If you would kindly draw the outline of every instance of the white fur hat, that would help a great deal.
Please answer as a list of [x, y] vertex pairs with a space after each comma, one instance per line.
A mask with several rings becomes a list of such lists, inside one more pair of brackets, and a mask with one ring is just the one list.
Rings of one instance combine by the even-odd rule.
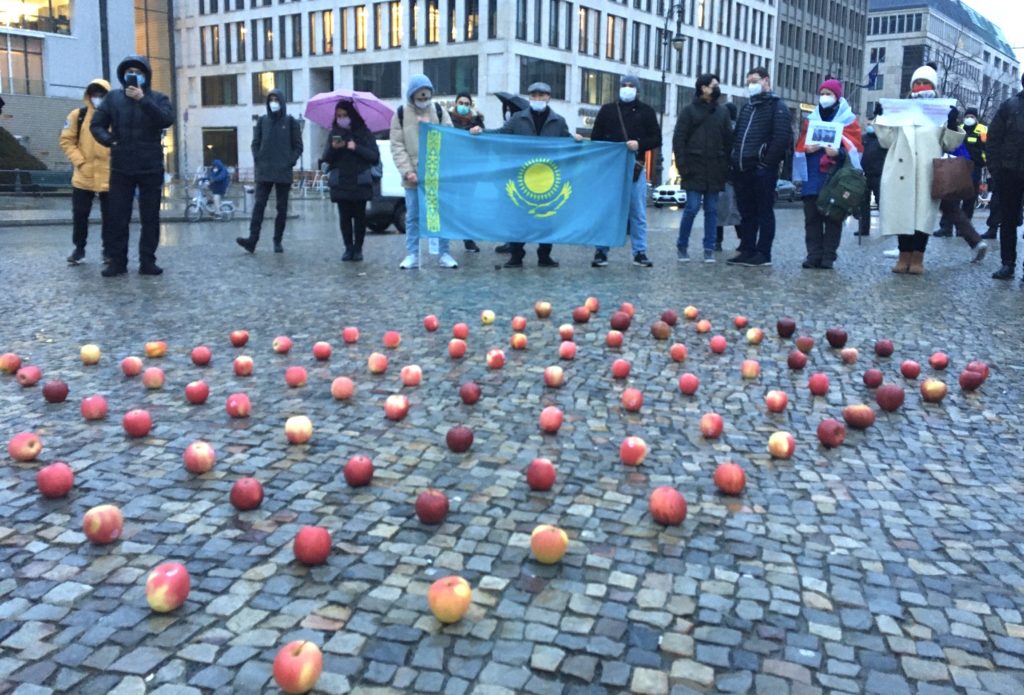
[[914, 72], [911, 79], [911, 86], [915, 81], [922, 80], [928, 81], [933, 87], [937, 88], [939, 83], [937, 72], [931, 65], [923, 65]]

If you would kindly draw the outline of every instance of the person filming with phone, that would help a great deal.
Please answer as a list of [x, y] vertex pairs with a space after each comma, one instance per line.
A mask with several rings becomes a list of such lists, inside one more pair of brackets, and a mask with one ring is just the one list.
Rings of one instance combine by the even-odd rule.
[[164, 174], [162, 132], [174, 123], [174, 109], [168, 97], [152, 88], [152, 74], [148, 60], [142, 56], [127, 56], [117, 67], [117, 77], [124, 88], [109, 92], [96, 109], [90, 125], [90, 133], [99, 144], [111, 149], [108, 203], [111, 219], [108, 255], [110, 262], [101, 273], [105, 277], [113, 277], [127, 273], [129, 231], [134, 195], [138, 192], [141, 229], [139, 244], [139, 273], [143, 275], [160, 275], [163, 271], [156, 263], [156, 251], [159, 244], [160, 204]]

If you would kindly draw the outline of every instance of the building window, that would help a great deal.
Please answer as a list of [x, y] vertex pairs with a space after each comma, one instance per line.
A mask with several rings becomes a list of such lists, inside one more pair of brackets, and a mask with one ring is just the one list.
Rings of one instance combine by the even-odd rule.
[[225, 106], [238, 104], [237, 81], [237, 75], [220, 75], [201, 78], [201, 106]]
[[549, 15], [549, 28], [548, 45], [556, 48], [560, 47], [561, 41], [560, 34], [561, 0], [550, 0]]
[[876, 78], [872, 87], [871, 86], [871, 91], [880, 91], [884, 89], [884, 74], [879, 74]]
[[566, 99], [566, 65], [562, 63], [535, 58], [520, 56], [520, 93], [526, 94], [530, 84], [539, 81], [548, 83], [552, 90], [552, 98], [562, 100]]
[[453, 95], [464, 90], [476, 93], [478, 88], [478, 59], [476, 55], [445, 58], [431, 59], [424, 60], [423, 65], [424, 74], [428, 76], [433, 84], [435, 94], [442, 95]]
[[516, 5], [516, 31], [515, 35], [516, 39], [525, 41], [527, 38], [527, 0], [517, 0]]
[[[10, 28], [59, 34], [70, 35], [70, 19], [69, 0], [35, 0], [31, 2], [18, 2], [0, 3], [4, 8], [4, 26]], [[6, 53], [6, 40], [3, 49]], [[5, 86], [0, 91], [7, 91]], [[202, 5], [200, 9], [202, 15]]]
[[466, 18], [465, 23], [465, 41], [474, 41], [478, 39], [479, 31], [479, 0], [466, 0], [465, 5]]
[[488, 38], [493, 39], [498, 37], [498, 0], [488, 0]]
[[380, 2], [374, 4], [374, 48], [379, 50], [385, 46], [386, 36], [388, 32], [387, 21], [384, 16], [387, 11], [386, 3]]
[[448, 0], [448, 42], [451, 43], [458, 41], [457, 12], [457, 7], [456, 0]]
[[215, 65], [220, 64], [220, 27], [216, 25], [199, 27], [200, 43], [201, 65]]
[[872, 48], [870, 52], [869, 63], [884, 63], [886, 58], [886, 48], [883, 47], [879, 48]]
[[264, 42], [263, 56], [264, 60], [272, 60], [274, 56], [274, 43], [273, 22], [271, 18], [265, 18], [263, 21], [263, 34]]
[[440, 37], [440, 17], [439, 0], [427, 0], [426, 21], [427, 19], [427, 29], [426, 44], [435, 44], [439, 43]]
[[625, 62], [625, 19], [614, 15], [608, 14], [606, 20], [605, 58]]
[[355, 51], [365, 51], [367, 48], [368, 19], [366, 6], [360, 6], [355, 8]]
[[390, 4], [390, 23], [389, 46], [393, 48], [400, 47], [402, 43], [401, 12], [401, 1], [392, 1]]
[[45, 94], [42, 64], [43, 39], [9, 35], [0, 44], [0, 90], [9, 93], [41, 96]]
[[419, 1], [413, 2], [409, 12], [409, 46], [418, 46], [418, 33], [420, 10]]
[[293, 102], [292, 71], [286, 70], [282, 71], [271, 71], [252, 74], [252, 104], [264, 104], [270, 91], [274, 89], [280, 90], [283, 94], [286, 102]]
[[292, 57], [302, 57], [302, 23], [300, 14], [293, 14], [291, 17], [292, 47]]
[[353, 67], [353, 89], [359, 91], [368, 91], [381, 98], [398, 98], [402, 96], [400, 81], [401, 73], [401, 63], [397, 61], [365, 64], [358, 64]]
[[617, 97], [619, 85], [619, 76], [612, 73], [584, 68], [581, 72], [581, 102], [588, 104], [598, 105], [611, 101], [613, 97]]
[[348, 30], [349, 26], [350, 8], [340, 8], [339, 11], [339, 48], [342, 53], [348, 52], [350, 48]]

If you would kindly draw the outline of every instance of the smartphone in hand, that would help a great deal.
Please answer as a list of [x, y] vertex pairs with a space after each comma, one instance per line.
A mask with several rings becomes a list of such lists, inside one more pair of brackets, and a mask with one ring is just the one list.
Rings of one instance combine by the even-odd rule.
[[133, 73], [125, 75], [125, 79], [126, 87], [138, 87], [138, 76]]

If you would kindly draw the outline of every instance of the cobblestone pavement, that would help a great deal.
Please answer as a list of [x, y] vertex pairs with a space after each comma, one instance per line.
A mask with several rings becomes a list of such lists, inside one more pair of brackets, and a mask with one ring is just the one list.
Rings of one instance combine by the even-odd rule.
[[[310, 205], [289, 225], [283, 256], [262, 245], [251, 258], [232, 244], [243, 223], [164, 227], [163, 277], [100, 279], [95, 243], [82, 267], [65, 268], [69, 228], [30, 228], [0, 232], [0, 279], [6, 299], [0, 346], [71, 386], [67, 403], [47, 405], [39, 391], [0, 375], [3, 438], [34, 430], [45, 444], [37, 463], [3, 460], [0, 481], [0, 693], [276, 693], [270, 667], [277, 650], [291, 639], [312, 639], [325, 653], [318, 692], [571, 693], [1024, 693], [1024, 553], [1021, 506], [1022, 288], [988, 279], [996, 260], [970, 266], [960, 239], [934, 239], [921, 278], [889, 274], [891, 240], [846, 238], [836, 272], [800, 270], [803, 233], [797, 209], [782, 210], [774, 268], [754, 270], [674, 261], [675, 211], [652, 211], [652, 269], [635, 268], [618, 249], [605, 270], [590, 269], [588, 249], [555, 248], [560, 269], [527, 268], [496, 271], [491, 243], [478, 256], [456, 251], [461, 268], [397, 272], [403, 237], [370, 236], [364, 264], [344, 263], [330, 210]], [[828, 451], [818, 444], [814, 429], [848, 403], [875, 402], [860, 376], [873, 365], [907, 390], [906, 404]], [[731, 343], [724, 355], [712, 355], [691, 321], [679, 320], [673, 338], [689, 347], [689, 359], [677, 365], [648, 329], [662, 311], [695, 305]], [[166, 559], [185, 562], [193, 579], [188, 603], [168, 615], [150, 612], [143, 590], [147, 572]], [[460, 574], [473, 585], [473, 605], [463, 621], [443, 628], [426, 607], [427, 586], [446, 574]], [[168, 356], [144, 361], [164, 368], [168, 383], [157, 391], [121, 374], [119, 360], [158, 338], [169, 342]], [[102, 502], [122, 507], [125, 535], [111, 546], [90, 545], [80, 530], [83, 511]], [[293, 559], [292, 538], [307, 523], [330, 528], [334, 544], [327, 564], [309, 569]], [[529, 533], [538, 523], [557, 523], [572, 539], [563, 562], [547, 567], [530, 558]], [[648, 494], [660, 484], [678, 488], [690, 505], [680, 527], [657, 526], [648, 512]], [[64, 499], [44, 500], [34, 488], [38, 468], [59, 459], [75, 469], [75, 489]], [[576, 328], [577, 359], [558, 360], [558, 328], [589, 295], [601, 299], [599, 315]], [[430, 485], [446, 491], [453, 507], [443, 525], [424, 526], [413, 513], [414, 496]], [[816, 342], [802, 373], [785, 366], [794, 341], [777, 338], [775, 322], [788, 315]], [[923, 405], [916, 383], [898, 374], [905, 357], [951, 385], [941, 405]], [[258, 510], [238, 513], [227, 501], [232, 481], [249, 474], [263, 482], [267, 496]], [[720, 497], [711, 479], [716, 463], [730, 460], [747, 469], [747, 489], [737, 498]], [[181, 466], [184, 446], [202, 437], [219, 452], [214, 471], [193, 478]], [[536, 455], [553, 459], [559, 475], [552, 492], [530, 492], [523, 469]], [[371, 487], [347, 488], [340, 467], [356, 452], [372, 456], [377, 470]], [[605, 347], [610, 314], [624, 300], [638, 309], [622, 349]], [[845, 325], [861, 359], [845, 366], [823, 340], [826, 327]], [[993, 373], [979, 392], [962, 394], [956, 375], [974, 357], [988, 361]], [[154, 431], [142, 440], [125, 438], [120, 415], [141, 406], [153, 413]], [[289, 446], [282, 425], [293, 414], [308, 414], [316, 429], [310, 445]], [[629, 434], [645, 438], [651, 453], [638, 469], [619, 463], [618, 443]], [[78, 401], [93, 392], [108, 396], [111, 415], [98, 423], [82, 420]], [[765, 441], [780, 428], [794, 433], [798, 446], [791, 460], [771, 459]], [[472, 427], [476, 441], [465, 455], [448, 451], [444, 434], [455, 423]], [[541, 434], [537, 414], [549, 403], [563, 408], [567, 420], [557, 435]], [[252, 396], [252, 417], [230, 420], [222, 404], [234, 390]], [[470, 324], [465, 358], [450, 359], [445, 348], [456, 321]], [[718, 440], [702, 439], [697, 421], [708, 410], [723, 414], [726, 430]], [[413, 402], [405, 421], [384, 419], [385, 396], [402, 392]], [[747, 345], [731, 320], [740, 313], [767, 333], [760, 347]], [[212, 387], [207, 405], [187, 405], [182, 387], [200, 377]], [[782, 415], [766, 413], [762, 396], [773, 387], [788, 391], [791, 405]], [[353, 377], [358, 391], [351, 401], [334, 401], [328, 385], [339, 374]], [[510, 318], [528, 316], [526, 351], [509, 348]], [[624, 412], [619, 396], [627, 384], [643, 389], [641, 412]], [[309, 368], [308, 386], [288, 389], [282, 371], [291, 364]], [[832, 379], [827, 397], [810, 397], [806, 384], [814, 370]], [[462, 405], [456, 390], [470, 378], [484, 389], [477, 405]], [[403, 389], [398, 369], [414, 362], [423, 368], [423, 384]], [[369, 375], [365, 362], [372, 351], [387, 352], [391, 365], [384, 375]], [[566, 368], [565, 386], [546, 389], [541, 371], [554, 363]], [[237, 353], [254, 356], [254, 376], [235, 377], [230, 362]], [[78, 347], [93, 341], [104, 351], [98, 366], [82, 366]], [[686, 370], [701, 377], [697, 395], [682, 396], [676, 380]], [[762, 361], [760, 380], [741, 380], [739, 364], [747, 356]], [[209, 367], [192, 366], [188, 352], [200, 343], [214, 350]], [[633, 363], [628, 381], [614, 381], [608, 369], [616, 356]], [[951, 368], [935, 374], [926, 359], [937, 348], [951, 354]], [[483, 355], [494, 346], [507, 351], [504, 369], [488, 370]], [[315, 362], [310, 345], [320, 339], [335, 345], [329, 362]], [[288, 356], [273, 354], [271, 340], [285, 333], [296, 341]], [[893, 357], [876, 358], [872, 346], [882, 336], [895, 341]], [[385, 351], [380, 340], [388, 328], [402, 332], [401, 347]], [[360, 342], [346, 346], [338, 333], [347, 324], [361, 328]], [[249, 329], [249, 346], [231, 348], [228, 332]], [[536, 319], [533, 304], [550, 299], [552, 318]], [[420, 321], [433, 312], [441, 329], [428, 334]], [[497, 312], [493, 326], [480, 325], [484, 308]]]

